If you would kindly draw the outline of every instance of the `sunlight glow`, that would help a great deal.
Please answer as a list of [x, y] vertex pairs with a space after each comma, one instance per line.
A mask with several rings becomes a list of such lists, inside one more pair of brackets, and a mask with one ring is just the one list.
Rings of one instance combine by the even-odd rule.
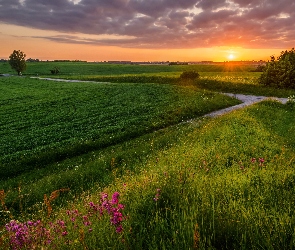
[[235, 55], [233, 54], [229, 54], [228, 57], [229, 60], [231, 60], [235, 59]]

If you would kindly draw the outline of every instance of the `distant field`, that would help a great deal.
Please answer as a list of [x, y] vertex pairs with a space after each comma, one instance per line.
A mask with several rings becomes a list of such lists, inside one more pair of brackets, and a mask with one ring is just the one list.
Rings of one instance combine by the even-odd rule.
[[[251, 66], [231, 65], [233, 66], [213, 65], [144, 65], [117, 64], [97, 63], [73, 62], [41, 62], [37, 63], [27, 63], [27, 70], [22, 74], [27, 75], [51, 75], [50, 70], [55, 67], [57, 67], [61, 70], [59, 75], [64, 75], [69, 76], [74, 75], [111, 75], [134, 74], [151, 74], [155, 75], [159, 74], [164, 75], [179, 76], [182, 71], [189, 70], [195, 70], [199, 72], [246, 72], [254, 69], [255, 67]], [[0, 73], [8, 73], [15, 74], [15, 71], [11, 70], [11, 69], [8, 63], [0, 63]]]

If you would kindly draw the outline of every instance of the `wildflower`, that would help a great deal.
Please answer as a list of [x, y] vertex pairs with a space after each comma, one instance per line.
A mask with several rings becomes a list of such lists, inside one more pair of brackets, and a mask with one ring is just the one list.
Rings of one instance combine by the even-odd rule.
[[121, 225], [117, 227], [116, 230], [117, 233], [121, 233], [123, 230], [123, 229], [122, 225]]
[[264, 158], [259, 158], [259, 166], [263, 166], [264, 161], [265, 162]]
[[252, 158], [251, 161], [251, 163], [255, 163], [256, 162], [256, 158]]
[[112, 204], [117, 204], [118, 203], [119, 193], [117, 192], [115, 192], [112, 197]]
[[65, 227], [65, 222], [61, 220], [58, 220], [57, 222], [61, 227]]
[[161, 189], [157, 189], [157, 191], [155, 197], [153, 199], [155, 202], [158, 201], [159, 197], [160, 197]]
[[101, 199], [104, 200], [106, 200], [108, 198], [108, 194], [106, 193], [102, 193], [101, 195]]
[[67, 231], [63, 231], [62, 234], [62, 236], [64, 236], [68, 235], [68, 232]]
[[123, 210], [125, 207], [123, 204], [118, 204], [118, 209]]

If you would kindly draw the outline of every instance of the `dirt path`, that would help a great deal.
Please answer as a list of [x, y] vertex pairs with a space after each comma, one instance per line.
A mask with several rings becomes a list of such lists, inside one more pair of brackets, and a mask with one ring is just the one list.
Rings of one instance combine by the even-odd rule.
[[102, 82], [90, 81], [74, 80], [63, 79], [55, 78], [51, 78], [35, 77], [31, 77], [29, 78], [44, 80], [52, 81], [63, 82], [75, 82], [90, 83], [111, 83], [109, 82]]
[[260, 102], [267, 99], [276, 100], [284, 104], [288, 101], [288, 98], [281, 98], [273, 97], [259, 96], [247, 95], [239, 94], [225, 93], [221, 93], [228, 96], [233, 97], [243, 102], [243, 103], [223, 109], [216, 111], [210, 113], [205, 115], [204, 117], [215, 117], [232, 111], [235, 110]]
[[[224, 93], [220, 93], [234, 98], [235, 98], [241, 101], [242, 101], [242, 103], [238, 105], [233, 106], [223, 109], [206, 114], [204, 117], [214, 117], [239, 109], [262, 101], [268, 99], [276, 100], [284, 104], [288, 101], [288, 98], [284, 98], [270, 97], [262, 96], [246, 95], [240, 94]], [[64, 82], [85, 82], [104, 83], [109, 83], [107, 82], [102, 82], [88, 81], [74, 80], [70, 80], [54, 78], [53, 78], [30, 77], [35, 78], [43, 80], [57, 81]]]

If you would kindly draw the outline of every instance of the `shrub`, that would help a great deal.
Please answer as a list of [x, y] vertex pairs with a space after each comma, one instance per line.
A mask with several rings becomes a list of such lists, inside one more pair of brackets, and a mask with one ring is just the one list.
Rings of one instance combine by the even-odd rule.
[[54, 67], [54, 68], [50, 70], [51, 74], [58, 74], [60, 71], [58, 67]]
[[263, 72], [265, 69], [265, 65], [259, 65], [254, 69], [250, 70], [250, 72]]
[[293, 47], [290, 51], [282, 51], [280, 56], [279, 56], [276, 60], [274, 56], [271, 56], [271, 60], [267, 63], [265, 68], [262, 74], [259, 79], [259, 83], [268, 86], [274, 86], [280, 88], [290, 88], [295, 89], [295, 51]]
[[183, 80], [194, 80], [199, 78], [200, 76], [198, 72], [194, 71], [185, 71], [180, 75], [180, 79]]

